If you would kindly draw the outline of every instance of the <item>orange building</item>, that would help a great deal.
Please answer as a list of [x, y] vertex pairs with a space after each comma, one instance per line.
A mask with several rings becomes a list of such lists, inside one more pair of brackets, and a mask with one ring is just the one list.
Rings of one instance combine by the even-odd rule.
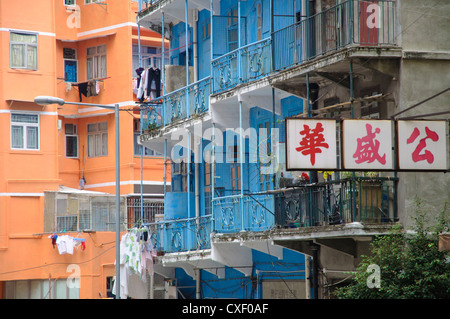
[[[122, 202], [121, 206], [122, 222], [129, 226], [139, 219], [141, 187], [141, 178], [147, 206], [145, 218], [159, 211], [156, 199], [163, 197], [164, 171], [164, 157], [146, 149], [141, 163], [141, 150], [136, 142], [139, 129], [139, 112], [133, 111], [138, 105], [133, 90], [133, 80], [136, 76], [135, 70], [139, 65], [138, 38], [141, 44], [142, 65], [161, 65], [161, 36], [148, 30], [138, 30], [135, 20], [139, 2], [128, 0], [110, 1], [80, 0], [0, 1], [0, 298], [99, 298], [108, 296], [112, 278], [115, 274], [114, 194], [115, 190], [115, 127], [114, 112], [103, 108], [78, 105], [57, 105], [41, 106], [34, 103], [34, 98], [39, 95], [55, 96], [71, 102], [120, 105], [120, 169]], [[52, 246], [52, 235], [71, 237], [76, 245], [72, 253], [61, 254], [58, 246]]]

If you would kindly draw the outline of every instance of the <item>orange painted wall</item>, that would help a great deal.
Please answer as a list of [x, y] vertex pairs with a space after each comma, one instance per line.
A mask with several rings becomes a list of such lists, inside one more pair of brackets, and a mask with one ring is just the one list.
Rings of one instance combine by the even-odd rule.
[[[99, 95], [92, 97], [82, 97], [82, 102], [98, 104], [120, 103], [120, 153], [121, 195], [135, 193], [134, 182], [140, 181], [140, 157], [133, 154], [133, 121], [140, 116], [131, 111], [135, 97], [132, 92], [132, 43], [137, 43], [137, 31], [135, 15], [138, 3], [128, 0], [108, 1], [106, 6], [95, 4], [84, 5], [82, 1], [77, 1], [80, 7], [70, 8], [65, 7], [62, 0], [18, 1], [0, 1], [0, 290], [4, 287], [4, 281], [33, 279], [66, 278], [71, 274], [66, 271], [67, 264], [79, 264], [81, 268], [80, 298], [98, 298], [106, 295], [106, 276], [114, 276], [115, 244], [115, 234], [106, 232], [72, 234], [86, 239], [86, 251], [77, 251], [72, 255], [59, 255], [51, 245], [49, 234], [44, 234], [44, 191], [57, 191], [60, 185], [76, 188], [82, 175], [87, 180], [86, 189], [115, 194], [115, 124], [114, 113], [106, 109], [76, 105], [53, 105], [42, 107], [32, 102], [35, 96], [42, 95], [56, 96], [72, 102], [79, 102], [79, 93], [76, 85], [68, 90], [64, 79], [63, 48], [77, 49], [78, 71], [78, 82], [87, 82], [86, 67], [86, 51], [88, 47], [106, 44], [107, 52], [107, 78], [101, 82]], [[10, 30], [38, 32], [38, 70], [23, 70], [10, 68]], [[39, 113], [39, 150], [11, 150], [11, 114], [15, 111]], [[85, 157], [87, 150], [87, 124], [105, 121], [108, 128], [108, 155], [94, 158]], [[164, 176], [164, 159], [160, 158], [143, 158], [143, 180], [152, 183], [162, 183]], [[76, 124], [78, 132], [78, 158], [66, 158], [65, 153], [65, 136], [64, 127], [66, 123]], [[161, 45], [161, 35], [142, 29], [143, 45]], [[74, 21], [74, 14], [80, 14], [80, 28], [73, 28], [68, 21]], [[0, 291], [0, 298], [5, 295]]]

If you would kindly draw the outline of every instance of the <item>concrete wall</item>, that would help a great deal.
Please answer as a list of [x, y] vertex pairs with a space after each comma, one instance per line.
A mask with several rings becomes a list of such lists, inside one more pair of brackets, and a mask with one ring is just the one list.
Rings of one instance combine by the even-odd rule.
[[[397, 112], [405, 109], [447, 88], [450, 81], [450, 35], [448, 31], [450, 27], [450, 4], [447, 0], [438, 3], [425, 0], [404, 0], [399, 3], [399, 20], [401, 27], [400, 42], [404, 52], [404, 57], [401, 62], [400, 71], [401, 69]], [[423, 200], [424, 208], [432, 219], [442, 209], [445, 202], [450, 200], [450, 174], [425, 172], [421, 173], [400, 173], [399, 177], [402, 181], [399, 186], [399, 209], [401, 221], [408, 227], [413, 223], [408, 216], [414, 216], [415, 205], [413, 200], [417, 197]], [[398, 116], [399, 117], [448, 111], [450, 103], [450, 93], [448, 92]], [[428, 117], [428, 119], [450, 119], [450, 114], [440, 115], [441, 116]]]
[[398, 14], [401, 33], [398, 38], [402, 47], [404, 50], [431, 51], [439, 51], [450, 50], [449, 32], [450, 28], [450, 21], [448, 17], [450, 13], [450, 2], [446, 1], [412, 0], [397, 1], [398, 5]]
[[[164, 84], [166, 88], [166, 94], [176, 90], [186, 86], [186, 66], [170, 65], [165, 65], [165, 82]], [[189, 82], [193, 84], [194, 78], [194, 68], [189, 66]]]
[[[409, 227], [412, 221], [408, 216], [412, 216], [415, 209], [414, 199], [417, 197], [423, 200], [424, 208], [430, 215], [431, 219], [443, 209], [445, 202], [450, 200], [450, 174], [429, 172], [413, 172], [411, 173], [399, 173], [399, 177], [402, 182], [399, 186], [399, 216], [404, 225]], [[401, 84], [399, 90], [399, 111], [413, 105], [447, 88], [450, 81], [450, 61], [440, 60], [426, 60], [413, 59], [402, 61], [401, 71]], [[450, 103], [450, 93], [448, 92], [440, 96], [402, 114], [400, 117], [413, 115], [426, 114], [436, 112], [448, 111]], [[429, 117], [429, 119], [449, 119], [449, 114], [444, 115]]]

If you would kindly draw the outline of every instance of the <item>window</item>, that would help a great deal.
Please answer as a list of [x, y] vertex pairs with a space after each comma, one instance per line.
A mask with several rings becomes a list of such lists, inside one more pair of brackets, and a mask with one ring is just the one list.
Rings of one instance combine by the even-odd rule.
[[205, 23], [202, 27], [202, 38], [204, 39], [208, 39], [210, 37], [211, 29], [211, 24], [212, 23], [209, 22]]
[[106, 78], [107, 71], [106, 70], [106, 45], [99, 45], [101, 46], [91, 47], [87, 48], [87, 79], [90, 80], [95, 79]]
[[228, 31], [227, 29], [228, 35], [228, 51], [232, 51], [238, 48], [238, 10], [234, 9], [229, 12], [228, 17]]
[[[172, 187], [173, 191], [178, 192], [187, 192], [188, 190], [187, 186], [188, 186], [187, 182], [188, 178], [188, 164], [184, 162], [178, 163], [173, 162], [171, 166], [172, 166]], [[191, 168], [190, 175], [190, 191], [194, 190], [193, 189], [192, 185], [193, 186], [192, 170]]]
[[11, 68], [20, 68], [24, 69], [37, 70], [38, 64], [38, 57], [37, 34], [31, 34], [11, 32], [10, 35], [10, 64]]
[[[380, 107], [380, 103], [376, 100], [367, 100], [369, 101], [362, 102], [361, 105], [361, 117], [367, 119], [376, 119], [380, 118], [380, 114], [381, 110]], [[361, 91], [361, 96], [363, 97], [367, 97], [374, 96], [378, 94], [379, 94], [379, 88], [377, 87], [372, 87], [374, 88], [370, 88], [362, 90]]]
[[231, 163], [231, 175], [232, 189], [233, 193], [237, 193], [236, 192], [241, 190], [241, 185], [240, 181], [241, 177], [241, 172], [240, 165], [238, 164], [233, 163], [232, 165]]
[[210, 163], [205, 163], [205, 186], [210, 186], [212, 182], [211, 174], [212, 164]]
[[74, 6], [76, 4], [75, 1], [76, 0], [64, 0], [64, 5], [69, 6]]
[[35, 114], [31, 114], [11, 113], [11, 149], [39, 150], [39, 115]]
[[51, 279], [51, 281], [48, 279], [25, 280], [11, 281], [6, 281], [4, 287], [5, 299], [76, 299], [80, 299], [79, 284], [80, 278], [75, 278], [72, 279], [76, 281], [74, 285], [67, 285], [67, 279]]
[[103, 2], [105, 0], [85, 0], [85, 4], [87, 4], [99, 2]]
[[64, 66], [64, 78], [65, 82], [74, 82], [74, 83], [78, 82], [78, 75], [77, 77], [78, 69], [78, 64], [76, 50], [74, 49], [68, 48], [64, 48], [63, 50]]
[[74, 124], [65, 124], [65, 147], [66, 157], [71, 158], [78, 158], [78, 143], [77, 126]]
[[[205, 215], [208, 215], [212, 213], [211, 211], [212, 207], [211, 208], [212, 192], [212, 182], [213, 174], [212, 169], [213, 167], [211, 163], [206, 163], [205, 161], [204, 167], [205, 173], [204, 171], [205, 178], [204, 185], [205, 183], [204, 190], [204, 205]], [[216, 180], [213, 181], [216, 182]]]
[[273, 175], [269, 174], [270, 170], [271, 160], [271, 129], [269, 120], [263, 120], [263, 122], [258, 124], [258, 146], [257, 144], [258, 157], [260, 158], [259, 171], [259, 176], [260, 190], [262, 191], [271, 190], [271, 184], [272, 176]]
[[256, 22], [257, 36], [257, 40], [261, 40], [262, 36], [262, 16], [261, 7], [261, 3], [258, 3], [256, 6]]
[[[141, 46], [141, 67], [146, 68], [153, 67], [157, 68], [162, 69], [162, 52], [160, 48], [148, 46]], [[132, 65], [133, 69], [132, 71], [135, 78], [137, 75], [135, 71], [139, 66], [139, 52], [138, 45], [133, 45], [132, 49], [133, 53], [133, 63]], [[165, 64], [169, 64], [169, 55], [166, 51], [165, 58], [166, 61]]]
[[88, 157], [93, 157], [108, 156], [108, 139], [107, 126], [107, 122], [100, 122], [98, 123], [92, 123], [87, 125], [88, 150]]

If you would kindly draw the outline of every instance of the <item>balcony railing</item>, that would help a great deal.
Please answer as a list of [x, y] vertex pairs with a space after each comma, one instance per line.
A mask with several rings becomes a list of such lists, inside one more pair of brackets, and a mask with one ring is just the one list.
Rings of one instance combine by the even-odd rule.
[[163, 124], [163, 112], [162, 114], [163, 109], [161, 104], [141, 104], [140, 111], [143, 132], [144, 131], [146, 132], [160, 128]]
[[167, 253], [206, 249], [210, 249], [210, 234], [212, 230], [212, 215], [193, 218], [171, 220], [166, 220], [161, 222], [149, 223], [148, 226], [152, 242], [155, 250]]
[[149, 228], [154, 248], [158, 251], [168, 253], [207, 249], [211, 248], [210, 237], [210, 232], [227, 233], [237, 233], [243, 231], [252, 231], [256, 232], [269, 230], [276, 227], [283, 228], [295, 228], [344, 224], [358, 221], [363, 223], [380, 224], [397, 221], [396, 194], [396, 188], [397, 178], [378, 178], [357, 177], [353, 179], [345, 179], [316, 184], [306, 184], [291, 188], [280, 189], [266, 193], [224, 196], [212, 199], [213, 214], [194, 218], [182, 218], [162, 221], [147, 224]]
[[273, 195], [265, 195], [258, 194], [254, 195], [235, 195], [222, 197], [213, 199], [213, 214], [215, 223], [214, 230], [223, 233], [229, 233], [238, 232], [243, 230], [252, 231], [261, 231], [273, 228], [274, 224], [274, 199]]
[[272, 38], [274, 49], [274, 70], [280, 70], [309, 60], [332, 51], [353, 45], [369, 47], [392, 46], [396, 44], [396, 1], [387, 1], [383, 0], [375, 1], [348, 0], [299, 22], [274, 32]]
[[126, 202], [127, 214], [127, 228], [131, 228], [144, 223], [148, 223], [155, 222], [155, 216], [164, 214], [164, 201], [160, 200], [156, 200], [144, 198], [141, 205], [141, 197], [128, 197]]
[[278, 226], [291, 228], [332, 225], [349, 223], [358, 221], [368, 223], [383, 223], [397, 220], [396, 205], [396, 179], [388, 178], [371, 178], [357, 177], [354, 181], [350, 179], [341, 180], [314, 185], [307, 185], [281, 191], [275, 194], [275, 221]]
[[208, 111], [209, 109], [210, 82], [210, 78], [208, 77], [172, 92], [163, 97], [164, 110], [163, 117], [163, 122], [165, 126], [179, 120], [183, 120]]
[[271, 39], [269, 38], [247, 45], [232, 51], [212, 61], [213, 83], [212, 93], [217, 93], [234, 87], [239, 84], [249, 82], [265, 76], [272, 72], [271, 55]]

